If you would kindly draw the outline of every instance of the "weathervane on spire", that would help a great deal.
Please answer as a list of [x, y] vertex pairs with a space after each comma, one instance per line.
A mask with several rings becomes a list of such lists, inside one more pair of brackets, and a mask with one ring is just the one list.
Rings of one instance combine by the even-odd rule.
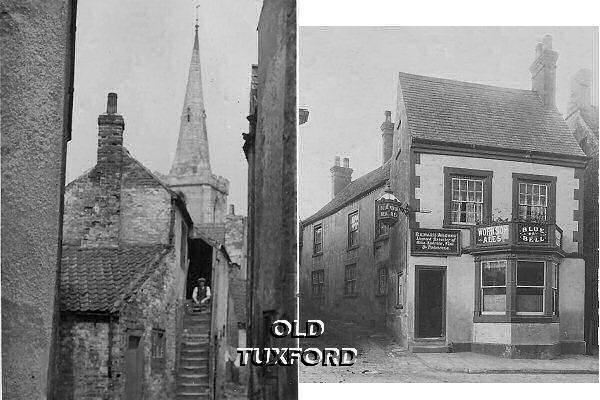
[[199, 26], [199, 21], [198, 10], [200, 6], [198, 3], [195, 8], [196, 15], [195, 24], [195, 29], [197, 33]]

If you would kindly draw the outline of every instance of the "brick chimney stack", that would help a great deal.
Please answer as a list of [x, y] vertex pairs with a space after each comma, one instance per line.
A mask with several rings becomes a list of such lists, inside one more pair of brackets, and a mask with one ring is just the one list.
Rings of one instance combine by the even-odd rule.
[[117, 113], [117, 93], [108, 93], [106, 113], [98, 115], [98, 138], [97, 163], [91, 175], [98, 181], [99, 193], [95, 198], [93, 204], [86, 205], [85, 231], [82, 246], [88, 247], [111, 246], [118, 246], [120, 226], [120, 200], [123, 153], [123, 142], [124, 120], [122, 116]]
[[382, 133], [381, 135], [382, 139], [381, 145], [382, 157], [382, 164], [384, 164], [392, 157], [393, 149], [393, 141], [394, 125], [391, 119], [391, 111], [387, 110], [384, 114], [385, 116], [385, 120], [382, 124], [380, 128]]
[[340, 156], [335, 156], [334, 162], [334, 166], [330, 170], [331, 174], [332, 190], [332, 198], [334, 197], [350, 183], [352, 179], [352, 174], [353, 170], [349, 166], [349, 158], [343, 158], [343, 166], [340, 166]]
[[532, 90], [537, 92], [546, 108], [556, 108], [556, 64], [558, 57], [558, 53], [552, 49], [552, 37], [549, 35], [545, 35], [540, 43], [538, 43], [535, 50], [535, 56], [536, 58], [530, 67], [530, 71], [532, 76]]
[[579, 109], [585, 109], [591, 106], [592, 92], [592, 72], [588, 69], [581, 69], [571, 78], [570, 99], [568, 104], [567, 115], [570, 114]]

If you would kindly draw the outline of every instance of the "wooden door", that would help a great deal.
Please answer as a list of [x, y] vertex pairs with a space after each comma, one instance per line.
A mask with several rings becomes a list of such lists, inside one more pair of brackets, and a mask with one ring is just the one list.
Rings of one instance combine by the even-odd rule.
[[128, 339], [127, 348], [125, 354], [125, 400], [142, 400], [142, 387], [144, 367], [143, 348], [141, 341], [141, 334], [129, 334]]

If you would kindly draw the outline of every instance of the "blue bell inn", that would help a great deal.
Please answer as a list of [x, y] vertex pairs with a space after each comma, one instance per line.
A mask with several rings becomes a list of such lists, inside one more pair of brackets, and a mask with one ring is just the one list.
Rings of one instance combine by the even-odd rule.
[[394, 123], [388, 111], [381, 129], [383, 166], [352, 182], [349, 161], [337, 159], [331, 170], [333, 199], [314, 215], [303, 221], [300, 275], [301, 317], [331, 314], [387, 328], [411, 351], [472, 351], [517, 358], [551, 358], [563, 353], [585, 353], [584, 326], [583, 194], [586, 157], [555, 105], [557, 51], [552, 50], [552, 38], [548, 35], [537, 46], [531, 68], [532, 90], [505, 88], [403, 73], [398, 74], [397, 103]]

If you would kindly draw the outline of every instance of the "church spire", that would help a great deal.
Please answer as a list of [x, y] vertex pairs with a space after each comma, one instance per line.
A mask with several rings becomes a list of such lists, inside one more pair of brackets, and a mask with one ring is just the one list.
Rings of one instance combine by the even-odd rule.
[[203, 98], [201, 70], [198, 33], [198, 18], [196, 13], [195, 35], [186, 91], [181, 118], [176, 154], [169, 175], [176, 176], [195, 175], [211, 171], [206, 124], [206, 116]]

